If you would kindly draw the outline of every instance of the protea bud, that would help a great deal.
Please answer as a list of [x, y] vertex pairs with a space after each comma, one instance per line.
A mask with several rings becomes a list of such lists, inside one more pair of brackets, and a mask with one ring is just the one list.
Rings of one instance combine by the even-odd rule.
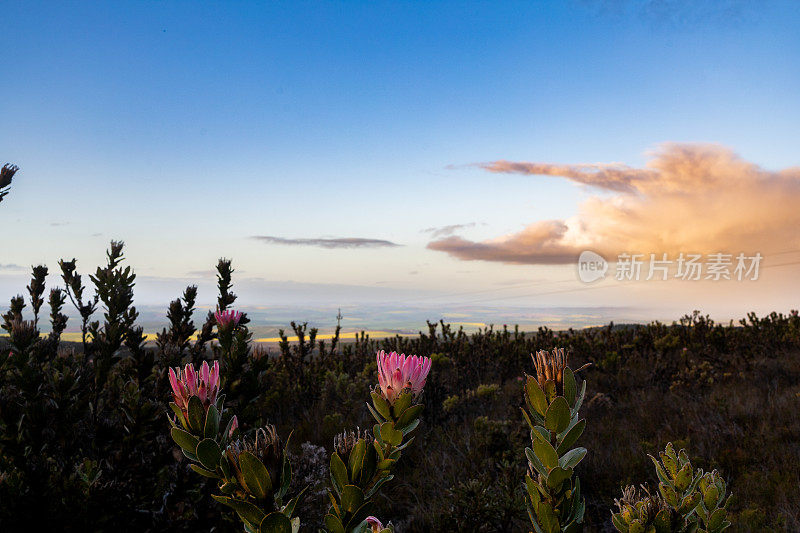
[[402, 392], [407, 390], [411, 392], [413, 396], [418, 396], [422, 391], [431, 367], [431, 359], [426, 357], [419, 357], [415, 355], [408, 356], [394, 352], [387, 354], [382, 350], [377, 353], [378, 378], [380, 390], [385, 399], [392, 405]]
[[345, 431], [339, 434], [334, 437], [334, 451], [338, 453], [342, 458], [347, 458], [352, 450], [360, 439], [364, 439], [370, 442], [373, 440], [369, 432], [365, 430], [362, 432], [359, 427], [354, 431]]
[[[284, 460], [284, 448], [275, 427], [271, 424], [257, 430], [254, 440], [240, 439], [228, 445], [226, 449], [226, 454], [231, 463], [237, 480], [241, 486], [246, 488], [258, 498], [263, 499], [266, 495], [254, 493], [258, 488], [247, 482], [251, 473], [245, 472], [249, 467], [239, 457], [246, 452], [262, 463], [269, 475], [269, 488], [281, 487], [281, 477]], [[262, 482], [261, 487], [265, 486]]]
[[375, 533], [380, 533], [384, 531], [392, 531], [392, 530], [384, 526], [379, 519], [373, 516], [368, 516], [365, 520], [369, 528], [368, 532]]
[[218, 308], [214, 315], [217, 326], [219, 330], [226, 331], [232, 330], [238, 325], [241, 320], [243, 315], [240, 311], [230, 310], [220, 311]]
[[238, 423], [238, 419], [236, 415], [234, 415], [231, 420], [229, 425], [228, 434], [228, 438], [232, 438], [239, 425]]
[[568, 366], [568, 356], [564, 348], [554, 348], [551, 353], [545, 350], [540, 350], [532, 357], [536, 370], [538, 383], [544, 391], [545, 385], [548, 381], [552, 381], [556, 387], [556, 395], [564, 395], [563, 378], [564, 369]]
[[187, 364], [182, 372], [180, 368], [169, 368], [169, 377], [173, 392], [174, 401], [185, 415], [188, 414], [189, 400], [193, 395], [198, 397], [207, 411], [210, 406], [215, 403], [219, 392], [220, 375], [219, 364], [216, 360], [211, 368], [205, 360], [197, 373], [192, 364]]
[[618, 508], [618, 513], [612, 513], [612, 523], [617, 530], [624, 533], [631, 531], [667, 531], [680, 530], [672, 528], [673, 517], [669, 506], [659, 493], [651, 493], [647, 487], [642, 484], [641, 491], [632, 485], [623, 489], [622, 498], [613, 500]]

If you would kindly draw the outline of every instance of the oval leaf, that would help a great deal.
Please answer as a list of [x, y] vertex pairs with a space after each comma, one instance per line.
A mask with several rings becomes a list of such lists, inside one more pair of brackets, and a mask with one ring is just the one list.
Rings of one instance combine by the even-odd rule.
[[177, 427], [173, 427], [170, 432], [175, 443], [185, 451], [194, 455], [199, 441], [199, 439], [193, 435]]
[[265, 499], [272, 489], [272, 482], [269, 474], [262, 462], [251, 453], [243, 450], [239, 455], [239, 463], [245, 482], [249, 491], [258, 499]]
[[353, 514], [364, 502], [364, 493], [360, 488], [354, 485], [345, 485], [342, 490], [342, 496], [341, 500], [342, 504], [342, 510]]
[[531, 407], [537, 411], [542, 416], [544, 416], [547, 408], [547, 404], [544, 392], [539, 385], [537, 380], [532, 376], [527, 376], [526, 389], [526, 395]]
[[582, 419], [567, 432], [557, 450], [558, 454], [562, 454], [574, 444], [582, 434], [586, 426], [586, 420]]
[[331, 457], [330, 465], [330, 469], [332, 482], [337, 493], [341, 494], [343, 487], [349, 483], [347, 468], [338, 453], [334, 452]]
[[219, 446], [213, 439], [207, 438], [199, 442], [196, 449], [196, 455], [203, 467], [211, 471], [215, 471], [221, 460], [221, 451]]
[[218, 410], [215, 405], [211, 405], [206, 415], [203, 433], [206, 438], [215, 438], [219, 431], [220, 415]]
[[559, 465], [558, 455], [557, 455], [556, 451], [550, 443], [538, 439], [532, 443], [533, 451], [542, 464], [549, 470]]
[[574, 468], [583, 458], [587, 452], [586, 448], [579, 447], [568, 451], [561, 458], [558, 465], [565, 469]]
[[261, 522], [259, 529], [259, 533], [292, 533], [292, 525], [290, 519], [282, 513], [278, 512], [273, 512], [264, 517], [264, 518]]
[[191, 396], [188, 403], [188, 420], [191, 430], [196, 434], [202, 434], [204, 428], [205, 410], [201, 401], [198, 396]]
[[545, 427], [549, 430], [559, 433], [568, 427], [570, 420], [570, 409], [566, 399], [560, 395], [553, 401], [547, 409], [545, 417]]

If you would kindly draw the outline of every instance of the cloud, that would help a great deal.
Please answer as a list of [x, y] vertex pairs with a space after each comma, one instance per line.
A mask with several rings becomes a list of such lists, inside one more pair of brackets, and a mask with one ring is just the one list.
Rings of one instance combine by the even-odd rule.
[[492, 261], [515, 264], [565, 264], [574, 262], [582, 250], [591, 249], [611, 260], [621, 253], [690, 253], [741, 252], [766, 254], [800, 248], [800, 208], [800, 166], [771, 172], [743, 159], [726, 147], [712, 144], [681, 144], [667, 143], [651, 154], [645, 168], [635, 168], [620, 164], [560, 164], [499, 161], [481, 164], [487, 171], [564, 177], [574, 182], [614, 194], [592, 195], [581, 205], [577, 215], [568, 219], [533, 222], [519, 232], [485, 241], [476, 242], [453, 236], [429, 242], [428, 249], [446, 252], [457, 259]]
[[460, 224], [456, 224], [439, 227], [432, 227], [421, 230], [424, 233], [430, 233], [433, 238], [453, 235], [456, 231], [477, 226], [477, 222], [470, 222], [472, 223]]
[[11, 271], [18, 271], [27, 270], [23, 266], [16, 264], [11, 263], [7, 264], [0, 264], [0, 270]]
[[252, 236], [251, 238], [265, 243], [300, 246], [313, 246], [332, 249], [345, 248], [367, 248], [390, 247], [402, 246], [387, 240], [359, 238], [286, 238], [271, 236]]

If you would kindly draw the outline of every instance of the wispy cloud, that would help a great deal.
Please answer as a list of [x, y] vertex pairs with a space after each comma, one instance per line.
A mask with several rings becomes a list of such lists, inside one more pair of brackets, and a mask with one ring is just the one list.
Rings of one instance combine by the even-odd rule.
[[476, 227], [478, 224], [474, 221], [469, 223], [448, 225], [440, 227], [432, 227], [421, 230], [424, 233], [430, 233], [433, 238], [449, 236], [460, 230]]
[[533, 222], [521, 231], [490, 240], [477, 242], [454, 236], [432, 241], [427, 248], [445, 252], [458, 259], [493, 261], [517, 264], [564, 264], [574, 262], [581, 250], [592, 249], [612, 258], [623, 252], [658, 253], [700, 252], [768, 252], [800, 247], [800, 209], [800, 166], [771, 172], [744, 160], [728, 148], [711, 144], [678, 144], [668, 143], [652, 154], [645, 168], [634, 168], [619, 163], [603, 164], [562, 164], [496, 161], [479, 165], [491, 172], [507, 172], [564, 177], [577, 183], [616, 193], [612, 197], [592, 195], [581, 206], [577, 215], [568, 219]]
[[272, 236], [252, 236], [251, 238], [265, 243], [296, 246], [312, 246], [332, 249], [345, 248], [367, 248], [390, 247], [402, 246], [388, 240], [361, 238], [287, 238]]
[[10, 263], [6, 264], [0, 264], [0, 271], [20, 271], [25, 270], [25, 267], [21, 266], [21, 265]]
[[69, 222], [51, 222], [50, 225], [52, 227], [58, 227], [65, 226], [69, 224]]

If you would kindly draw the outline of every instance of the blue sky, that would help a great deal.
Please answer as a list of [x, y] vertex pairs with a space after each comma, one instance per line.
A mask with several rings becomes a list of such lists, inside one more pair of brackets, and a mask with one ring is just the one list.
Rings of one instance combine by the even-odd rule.
[[[516, 233], [536, 221], [574, 217], [587, 197], [608, 195], [559, 178], [490, 173], [473, 164], [500, 160], [563, 163], [619, 163], [641, 168], [660, 142], [717, 143], [767, 170], [797, 167], [797, 125], [800, 118], [800, 10], [794, 2], [700, 2], [401, 2], [385, 3], [123, 2], [103, 3], [3, 2], [2, 7], [1, 156], [22, 168], [0, 212], [4, 232], [0, 256], [0, 298], [20, 291], [26, 273], [12, 267], [76, 256], [85, 271], [100, 261], [109, 238], [125, 239], [146, 302], [166, 302], [175, 295], [158, 291], [205, 279], [218, 256], [233, 257], [242, 277], [265, 288], [251, 299], [266, 304], [275, 283], [318, 283], [322, 301], [347, 299], [346, 285], [398, 291], [410, 298], [439, 291], [450, 294], [535, 282], [567, 283], [576, 277], [567, 265], [511, 265], [495, 261], [465, 261], [425, 247], [434, 238], [424, 229], [463, 224], [458, 234], [475, 243]], [[260, 235], [290, 239], [357, 238], [387, 240], [402, 246], [336, 249], [266, 243], [250, 238]], [[573, 305], [631, 304], [638, 296], [612, 290], [569, 293]], [[761, 299], [765, 307], [785, 307], [785, 279]], [[533, 297], [536, 304], [555, 304], [568, 296]], [[675, 295], [676, 308], [698, 303]]]

